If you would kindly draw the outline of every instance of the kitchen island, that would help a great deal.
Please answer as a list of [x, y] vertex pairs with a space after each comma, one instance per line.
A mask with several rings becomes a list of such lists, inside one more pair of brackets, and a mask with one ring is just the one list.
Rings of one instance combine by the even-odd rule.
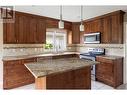
[[97, 64], [100, 62], [93, 61], [82, 59], [77, 58], [75, 57], [71, 57], [73, 58], [68, 58], [52, 59], [48, 59], [44, 60], [41, 62], [35, 62], [27, 64], [25, 64], [25, 65], [30, 72], [34, 75], [35, 79], [35, 83], [36, 89], [91, 89], [91, 65]]

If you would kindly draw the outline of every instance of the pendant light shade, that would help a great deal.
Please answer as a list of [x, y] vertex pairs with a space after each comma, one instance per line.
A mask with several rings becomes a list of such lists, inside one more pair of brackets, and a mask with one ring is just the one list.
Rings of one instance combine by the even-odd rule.
[[64, 22], [62, 20], [62, 6], [60, 6], [60, 20], [58, 24], [59, 28], [62, 29], [64, 28]]
[[80, 26], [80, 31], [84, 31], [84, 25], [82, 23]]
[[84, 31], [83, 18], [83, 6], [81, 6], [81, 22], [80, 27], [80, 31]]

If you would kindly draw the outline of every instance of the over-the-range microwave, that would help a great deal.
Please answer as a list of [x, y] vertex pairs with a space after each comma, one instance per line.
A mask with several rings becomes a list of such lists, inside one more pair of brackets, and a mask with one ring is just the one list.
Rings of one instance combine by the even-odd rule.
[[84, 43], [91, 44], [100, 43], [101, 39], [100, 34], [100, 32], [98, 32], [94, 33], [84, 34]]

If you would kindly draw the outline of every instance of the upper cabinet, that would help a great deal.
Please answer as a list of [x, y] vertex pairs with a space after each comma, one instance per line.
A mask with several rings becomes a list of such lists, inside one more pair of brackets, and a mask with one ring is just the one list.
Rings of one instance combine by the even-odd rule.
[[13, 43], [16, 43], [16, 39], [15, 28], [15, 24], [13, 23], [4, 23], [3, 26], [3, 32], [4, 30], [3, 35], [4, 39], [4, 43], [8, 43], [6, 44], [11, 43], [9, 44]]
[[84, 21], [85, 29], [84, 33], [100, 32], [101, 32], [101, 43], [112, 44], [122, 44], [123, 42], [123, 22], [124, 12], [122, 11], [117, 11], [107, 14], [97, 17]]
[[87, 21], [89, 22], [84, 22], [85, 24], [85, 33], [90, 33], [97, 32], [101, 32], [102, 25], [101, 20], [102, 19], [95, 19], [97, 20]]
[[111, 16], [106, 16], [108, 17], [102, 18], [102, 26], [103, 24], [102, 28], [101, 41], [103, 43], [110, 43], [111, 41]]
[[4, 23], [3, 28], [4, 26], [4, 43], [7, 44], [23, 44], [30, 43], [28, 44], [35, 43], [45, 43], [46, 28], [45, 19], [41, 18], [37, 16], [32, 15], [18, 12], [15, 12], [15, 22], [13, 23]]
[[103, 43], [118, 44], [123, 44], [123, 22], [124, 12], [122, 11], [116, 11], [118, 12], [113, 12], [111, 15], [107, 16], [106, 15], [103, 19], [102, 17], [102, 26], [103, 24], [102, 33], [102, 40], [101, 38], [102, 42]]
[[80, 24], [78, 23], [72, 23], [72, 43], [75, 44], [79, 44], [80, 42], [80, 32], [79, 28]]
[[[4, 33], [3, 31], [4, 40], [4, 44], [33, 44], [33, 43], [37, 44], [46, 43], [46, 28], [58, 28], [58, 24], [59, 20], [51, 18], [35, 15], [30, 14], [26, 13], [18, 12], [16, 10], [15, 15], [15, 23], [4, 23], [3, 25]], [[100, 16], [90, 19], [84, 21], [85, 30], [84, 32], [80, 32], [79, 29], [80, 22], [70, 22], [64, 21], [64, 29], [68, 30], [67, 31], [67, 37], [71, 37], [71, 40], [70, 38], [66, 38], [69, 40], [66, 42], [70, 43], [75, 44], [83, 43], [83, 36], [86, 32], [87, 33], [101, 32], [101, 43], [108, 44], [122, 44], [123, 42], [123, 20], [124, 12], [122, 11], [116, 11], [114, 12]]]
[[45, 25], [46, 21], [45, 20], [41, 18], [40, 20], [38, 17], [37, 22], [37, 33], [36, 37], [37, 43], [46, 43], [46, 23]]
[[123, 41], [123, 12], [121, 12], [115, 15], [112, 15], [111, 18], [111, 27], [112, 25], [111, 32], [111, 42], [114, 43], [121, 43], [122, 45]]
[[[5, 23], [3, 24], [4, 32], [3, 37], [4, 35], [4, 44], [35, 44], [33, 43], [37, 44], [41, 44], [46, 43], [46, 28], [58, 28], [58, 24], [59, 20], [46, 17], [35, 15], [30, 14], [26, 13], [18, 12], [16, 10], [15, 15], [15, 22], [13, 23]], [[64, 21], [64, 25], [65, 27], [64, 29], [68, 30], [66, 31], [71, 31], [72, 29], [72, 23], [70, 22]]]

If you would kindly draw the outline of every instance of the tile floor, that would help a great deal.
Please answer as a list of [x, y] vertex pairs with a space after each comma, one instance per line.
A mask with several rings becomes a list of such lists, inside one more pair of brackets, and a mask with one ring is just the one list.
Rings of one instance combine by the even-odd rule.
[[[114, 88], [104, 84], [100, 82], [95, 81], [91, 81], [91, 89], [94, 90], [113, 90]], [[20, 90], [18, 89], [23, 90], [34, 90], [35, 88], [35, 84], [31, 84], [29, 85], [28, 85], [20, 87], [13, 89], [11, 90]], [[1, 90], [2, 88], [2, 86], [0, 86]]]
[[113, 90], [114, 88], [105, 84], [101, 83], [102, 82], [94, 81], [92, 79], [91, 84], [91, 89], [94, 90]]

